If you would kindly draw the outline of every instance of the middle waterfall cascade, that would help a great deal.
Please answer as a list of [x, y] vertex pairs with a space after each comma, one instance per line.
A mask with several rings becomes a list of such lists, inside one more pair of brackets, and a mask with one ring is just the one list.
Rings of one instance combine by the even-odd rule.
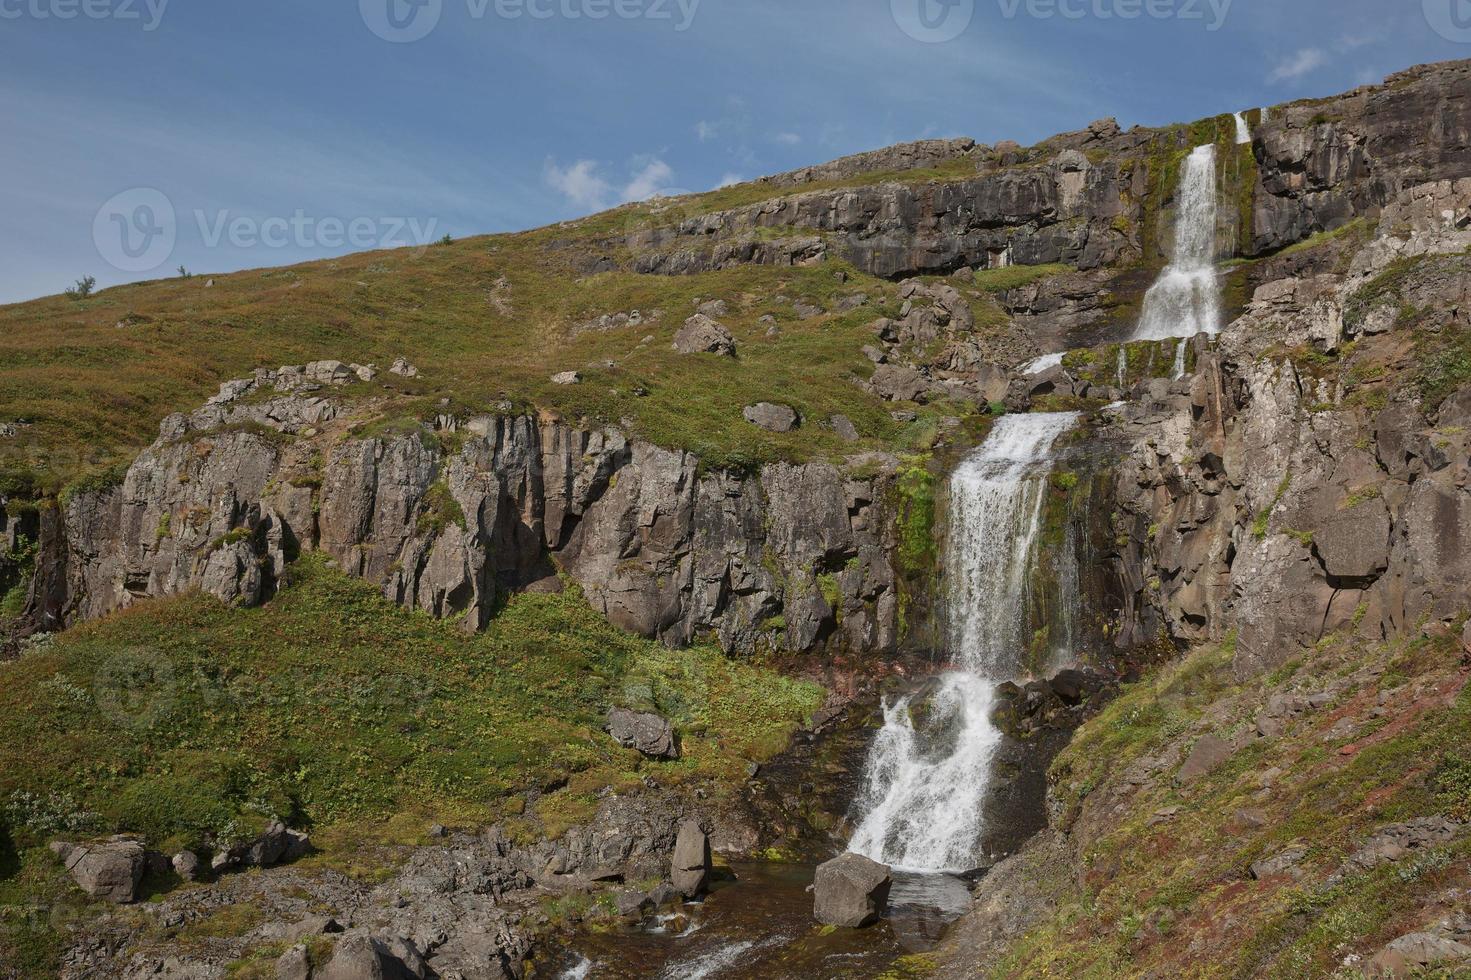
[[950, 480], [949, 533], [944, 557], [948, 651], [961, 669], [940, 677], [937, 691], [922, 705], [916, 695], [885, 704], [885, 723], [870, 752], [859, 809], [863, 816], [848, 849], [906, 871], [963, 872], [977, 867], [991, 760], [1003, 737], [991, 720], [995, 684], [1019, 678], [1030, 639], [1030, 583], [1056, 441], [1077, 424], [1077, 412], [1007, 415], [998, 421], [986, 442], [955, 471]]
[[1214, 335], [1220, 330], [1221, 301], [1215, 266], [1217, 206], [1216, 181], [1216, 147], [1211, 143], [1195, 149], [1187, 159], [1180, 189], [1176, 225], [1174, 258], [1146, 294], [1141, 319], [1132, 339], [1137, 341], [1192, 337], [1201, 333]]
[[1249, 125], [1243, 112], [1237, 112], [1233, 114], [1236, 127], [1236, 145], [1243, 145], [1251, 143], [1252, 139]]

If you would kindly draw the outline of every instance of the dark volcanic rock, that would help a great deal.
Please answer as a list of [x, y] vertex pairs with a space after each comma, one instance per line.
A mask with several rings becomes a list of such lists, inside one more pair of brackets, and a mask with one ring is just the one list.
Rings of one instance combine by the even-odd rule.
[[667, 720], [655, 714], [635, 712], [624, 708], [614, 708], [609, 712], [607, 730], [615, 740], [626, 747], [637, 749], [641, 753], [652, 758], [675, 759], [680, 757], [672, 724]]
[[847, 928], [860, 928], [878, 921], [887, 904], [892, 878], [888, 867], [856, 854], [846, 853], [822, 865], [817, 869], [814, 886], [814, 916], [823, 924]]

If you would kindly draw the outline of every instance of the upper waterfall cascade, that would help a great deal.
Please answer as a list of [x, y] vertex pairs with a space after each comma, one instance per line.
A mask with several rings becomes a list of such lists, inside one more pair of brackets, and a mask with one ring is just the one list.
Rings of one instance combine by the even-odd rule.
[[1216, 182], [1216, 148], [1213, 143], [1196, 148], [1187, 159], [1179, 193], [1175, 232], [1175, 256], [1146, 294], [1142, 316], [1131, 340], [1157, 340], [1192, 337], [1201, 333], [1214, 334], [1220, 331], [1221, 297], [1215, 268], [1217, 205]]
[[1235, 140], [1237, 145], [1243, 145], [1251, 143], [1252, 139], [1250, 128], [1243, 112], [1238, 111], [1233, 113], [1236, 129], [1236, 136]]
[[902, 869], [918, 871], [963, 871], [976, 867], [992, 758], [1003, 737], [991, 720], [995, 684], [1018, 678], [1030, 638], [1030, 585], [1055, 443], [1078, 422], [1077, 413], [1042, 413], [1003, 416], [983, 445], [950, 478], [949, 533], [945, 555], [947, 639], [951, 656], [961, 668], [940, 678], [938, 689], [925, 704], [921, 723], [916, 722], [917, 695], [885, 704], [885, 724], [870, 752], [859, 809], [864, 814], [849, 850]]

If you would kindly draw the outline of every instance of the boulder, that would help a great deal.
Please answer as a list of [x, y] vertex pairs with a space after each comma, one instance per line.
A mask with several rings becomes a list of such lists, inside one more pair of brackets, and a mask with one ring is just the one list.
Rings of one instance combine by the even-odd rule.
[[644, 755], [652, 758], [675, 759], [680, 757], [672, 723], [656, 714], [635, 712], [625, 708], [614, 708], [609, 713], [606, 729], [613, 738], [623, 746], [636, 749]]
[[1198, 741], [1179, 771], [1178, 778], [1180, 783], [1189, 783], [1209, 773], [1227, 761], [1236, 753], [1231, 743], [1214, 735], [1206, 735]]
[[861, 437], [855, 425], [847, 416], [839, 414], [832, 417], [830, 423], [834, 431], [845, 443], [857, 443]]
[[903, 365], [893, 364], [883, 364], [878, 366], [868, 383], [868, 388], [874, 394], [889, 401], [920, 401], [925, 398], [929, 390], [929, 382], [918, 370]]
[[707, 353], [723, 356], [734, 356], [736, 349], [734, 338], [726, 327], [704, 313], [698, 313], [686, 320], [674, 339], [674, 348], [678, 353], [685, 354]]
[[796, 411], [788, 406], [764, 402], [744, 408], [743, 416], [749, 423], [772, 432], [785, 433], [793, 430], [799, 426], [799, 417]]
[[329, 963], [315, 972], [313, 980], [421, 980], [424, 975], [422, 962], [415, 949], [411, 957], [417, 964], [409, 964], [393, 953], [396, 946], [406, 953], [414, 948], [401, 939], [392, 943], [361, 933], [346, 935], [338, 944]]
[[647, 893], [633, 891], [623, 891], [615, 894], [615, 903], [618, 915], [623, 918], [632, 919], [641, 919], [645, 913], [655, 908], [655, 903]]
[[1410, 977], [1426, 969], [1434, 969], [1471, 960], [1471, 946], [1454, 939], [1428, 932], [1407, 934], [1393, 941], [1370, 961], [1374, 976]]
[[420, 375], [418, 369], [404, 358], [399, 356], [393, 363], [390, 368], [390, 373], [407, 378], [416, 378]]
[[847, 928], [860, 928], [878, 921], [886, 906], [892, 882], [891, 872], [888, 867], [856, 854], [847, 853], [822, 865], [817, 869], [814, 887], [815, 900], [814, 915], [823, 924]]
[[551, 382], [556, 385], [563, 386], [568, 386], [580, 384], [582, 379], [579, 373], [575, 371], [568, 371], [551, 376]]
[[709, 835], [697, 821], [687, 820], [680, 825], [673, 854], [671, 878], [674, 890], [688, 898], [693, 898], [705, 892], [713, 865]]
[[175, 873], [186, 882], [193, 881], [197, 878], [201, 862], [198, 856], [194, 852], [186, 850], [174, 855], [171, 860], [171, 865]]
[[60, 858], [76, 884], [92, 898], [123, 904], [134, 902], [145, 871], [145, 849], [139, 841], [118, 837], [101, 843], [80, 845], [55, 841], [50, 848]]
[[288, 949], [276, 960], [275, 971], [277, 980], [310, 980], [312, 969], [307, 947], [303, 945], [297, 945]]

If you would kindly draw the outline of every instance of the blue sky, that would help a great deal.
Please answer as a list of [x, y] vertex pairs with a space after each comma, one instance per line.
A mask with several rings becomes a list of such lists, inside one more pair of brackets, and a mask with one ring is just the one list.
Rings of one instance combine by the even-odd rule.
[[[1416, 63], [1471, 56], [1471, 0], [925, 0], [929, 29], [916, 20], [918, 0], [0, 0], [0, 303], [55, 293], [85, 274], [105, 285], [169, 275], [181, 264], [201, 273], [286, 264], [376, 245], [533, 227], [659, 192], [699, 190], [910, 139], [958, 135], [1030, 142], [1111, 114], [1124, 126], [1160, 124], [1347, 89]], [[158, 195], [173, 209], [172, 235], [136, 261], [120, 258], [106, 237], [127, 227], [158, 228]]]

